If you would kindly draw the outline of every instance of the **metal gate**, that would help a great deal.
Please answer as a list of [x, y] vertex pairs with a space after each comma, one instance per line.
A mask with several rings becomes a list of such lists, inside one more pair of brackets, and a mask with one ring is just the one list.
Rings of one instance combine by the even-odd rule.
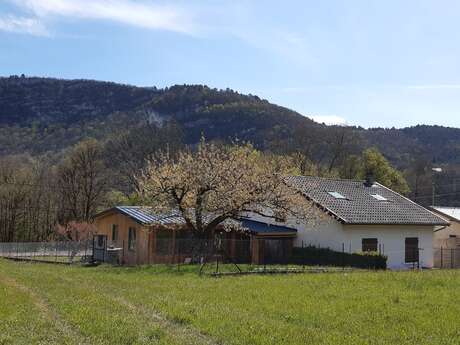
[[93, 238], [93, 257], [94, 261], [103, 262], [104, 262], [106, 258], [107, 244], [107, 236], [105, 235], [95, 235]]

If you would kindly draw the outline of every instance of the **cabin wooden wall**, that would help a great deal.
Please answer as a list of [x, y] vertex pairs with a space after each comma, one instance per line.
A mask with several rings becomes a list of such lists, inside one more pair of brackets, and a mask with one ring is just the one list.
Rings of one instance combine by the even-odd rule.
[[[99, 217], [95, 221], [95, 225], [97, 229], [97, 234], [103, 234], [107, 236], [108, 244], [112, 243], [112, 225], [114, 224], [118, 225], [118, 241], [113, 245], [123, 248], [122, 263], [129, 265], [149, 264], [149, 232], [148, 228], [143, 226], [131, 219], [131, 218], [119, 213], [113, 213]], [[136, 245], [134, 250], [130, 250], [128, 247], [128, 229], [131, 227], [136, 229]]]
[[[147, 264], [172, 263], [184, 262], [187, 258], [191, 258], [191, 253], [181, 253], [177, 250], [178, 242], [177, 237], [179, 232], [187, 231], [183, 230], [166, 229], [161, 227], [146, 227], [136, 222], [131, 218], [120, 213], [114, 212], [99, 216], [95, 221], [95, 225], [97, 229], [97, 234], [103, 234], [107, 236], [108, 244], [113, 244], [117, 247], [123, 248], [122, 259], [122, 264], [133, 265]], [[263, 264], [267, 253], [268, 247], [264, 242], [264, 236], [247, 235], [231, 232], [224, 234], [223, 238], [227, 240], [227, 255], [232, 258], [236, 262], [251, 262], [254, 264]], [[169, 231], [171, 235], [169, 239], [169, 250], [165, 253], [160, 254], [157, 250], [157, 235], [158, 231]], [[128, 250], [128, 229], [131, 227], [136, 229], [136, 243], [135, 250]], [[112, 225], [118, 225], [118, 239], [116, 243], [113, 243], [112, 234]], [[286, 242], [289, 251], [292, 250], [292, 243], [293, 239], [289, 238]], [[267, 237], [273, 240], [281, 238], [273, 235]]]

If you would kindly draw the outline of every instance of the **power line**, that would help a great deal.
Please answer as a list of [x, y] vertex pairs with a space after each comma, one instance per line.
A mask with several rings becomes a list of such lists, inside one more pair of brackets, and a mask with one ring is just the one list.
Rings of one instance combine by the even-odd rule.
[[[435, 197], [450, 196], [459, 195], [460, 193], [460, 191], [456, 191], [458, 192], [453, 192], [437, 194], [434, 194]], [[424, 194], [426, 195], [420, 195], [414, 196], [415, 199], [424, 198], [432, 198], [433, 196], [433, 194], [427, 195], [429, 194]]]
[[[435, 184], [436, 189], [437, 188], [444, 187], [460, 187], [460, 179], [459, 182], [448, 184]], [[424, 189], [432, 189], [432, 183], [428, 183], [430, 184], [425, 184], [422, 186], [417, 186], [417, 190]]]

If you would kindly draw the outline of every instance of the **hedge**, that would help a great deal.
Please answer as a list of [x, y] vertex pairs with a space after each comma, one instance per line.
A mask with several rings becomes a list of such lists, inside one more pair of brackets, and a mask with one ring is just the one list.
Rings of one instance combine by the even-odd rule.
[[387, 257], [375, 252], [351, 253], [340, 252], [325, 248], [319, 248], [312, 246], [301, 248], [294, 247], [292, 253], [292, 259], [294, 264], [309, 265], [334, 266], [341, 266], [361, 268], [372, 269], [387, 269]]

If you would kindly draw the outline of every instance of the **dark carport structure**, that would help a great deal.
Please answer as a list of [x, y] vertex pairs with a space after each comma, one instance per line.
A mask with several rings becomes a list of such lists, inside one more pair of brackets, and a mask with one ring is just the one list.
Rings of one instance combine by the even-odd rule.
[[296, 229], [284, 226], [268, 224], [263, 222], [246, 219], [242, 219], [242, 224], [243, 228], [247, 229], [250, 235], [251, 249], [251, 262], [254, 264], [264, 264], [287, 263], [292, 253], [293, 241], [297, 233]]

